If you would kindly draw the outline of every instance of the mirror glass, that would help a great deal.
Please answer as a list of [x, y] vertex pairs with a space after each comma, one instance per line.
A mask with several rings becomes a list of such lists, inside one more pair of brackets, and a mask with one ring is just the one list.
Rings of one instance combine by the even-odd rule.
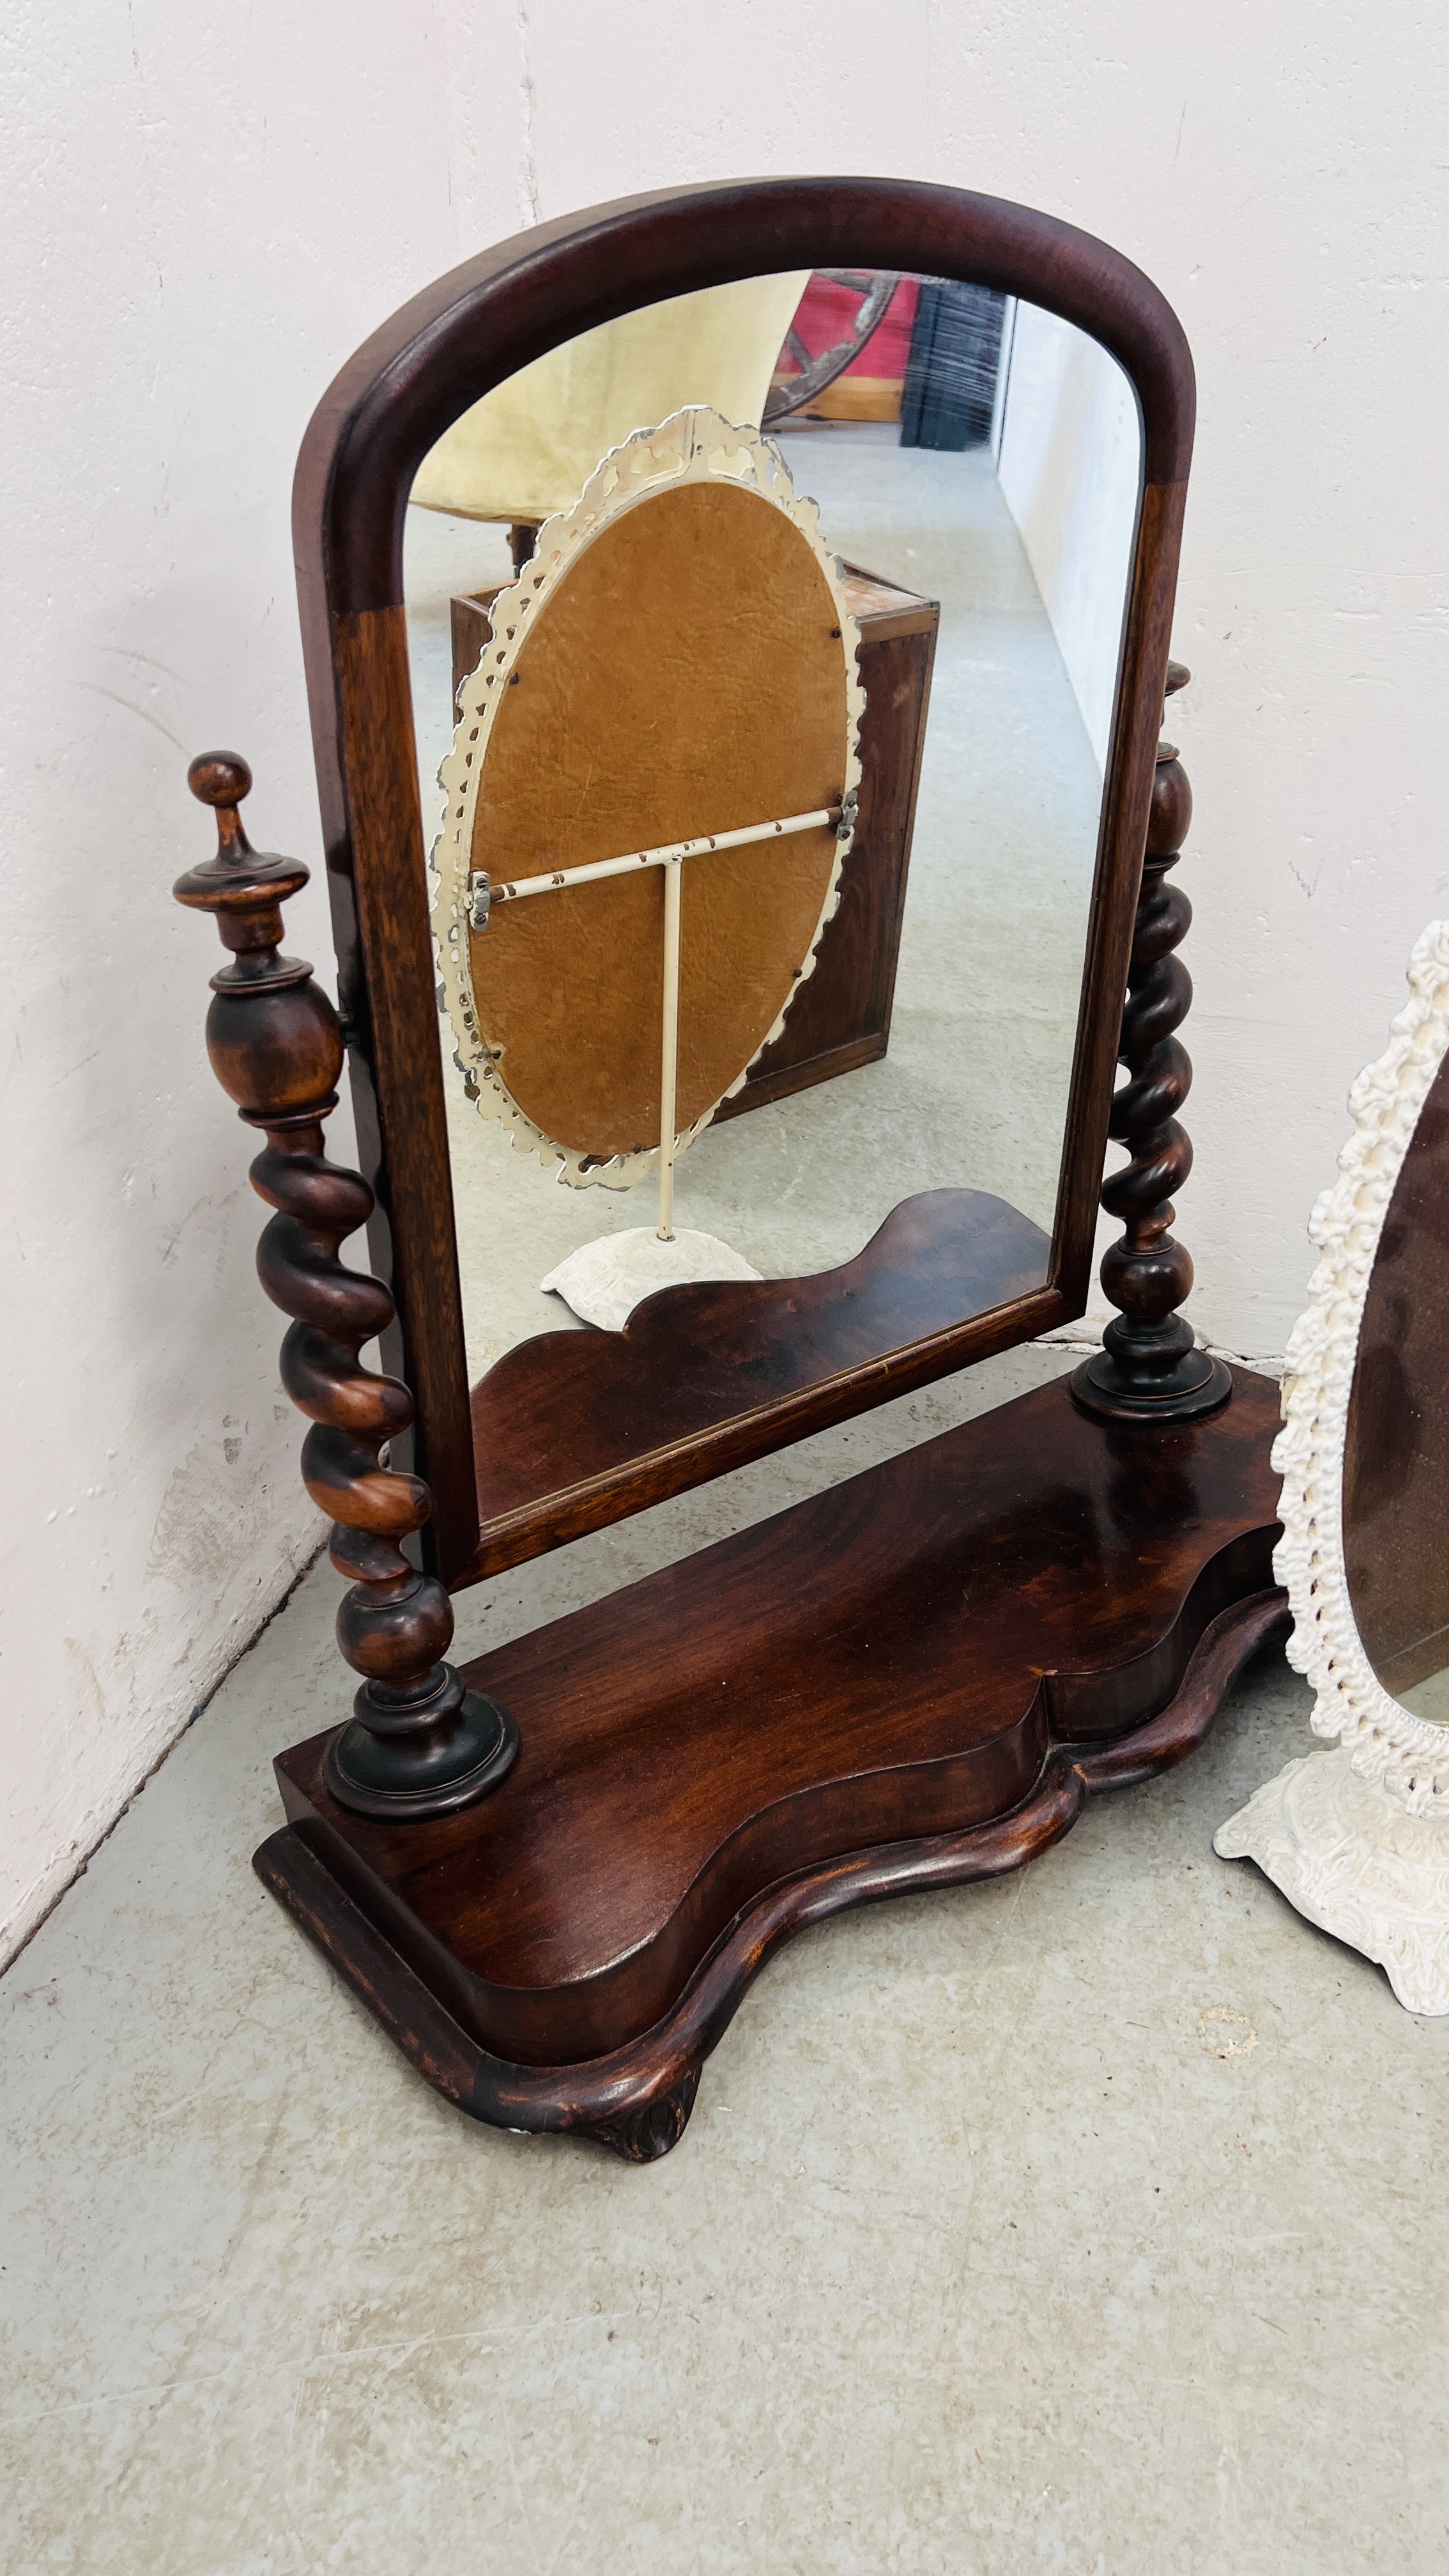
[[1444, 1284], [1449, 1278], [1449, 1064], [1446, 1059], [1428, 1093], [1392, 1194], [1364, 1304], [1345, 1442], [1343, 1498], [1345, 1560], [1354, 1618], [1379, 1683], [1415, 1716], [1449, 1726], [1449, 1544], [1446, 1540], [1445, 1494], [1449, 1491], [1449, 1351]]
[[[1128, 378], [1098, 344], [1046, 312], [978, 288], [871, 272], [801, 271], [662, 303], [555, 350], [461, 417], [420, 468], [406, 520], [406, 591], [424, 818], [434, 866], [452, 1173], [482, 1514], [493, 1517], [1046, 1284], [1141, 467], [1138, 409]], [[543, 1282], [602, 1240], [579, 1303], [605, 1295], [598, 1322]], [[640, 867], [641, 855], [759, 827], [767, 834]], [[629, 869], [542, 891], [542, 882], [617, 855]], [[662, 1156], [674, 994], [675, 1152]]]

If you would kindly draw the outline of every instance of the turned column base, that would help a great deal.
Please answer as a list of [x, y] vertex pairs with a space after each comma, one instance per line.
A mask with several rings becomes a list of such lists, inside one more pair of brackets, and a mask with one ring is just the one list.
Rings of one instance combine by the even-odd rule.
[[1219, 1409], [1232, 1395], [1232, 1376], [1226, 1364], [1194, 1346], [1169, 1372], [1149, 1381], [1145, 1372], [1133, 1372], [1107, 1346], [1073, 1372], [1068, 1384], [1072, 1398], [1081, 1411], [1101, 1420], [1164, 1423], [1194, 1420]]
[[447, 1663], [437, 1666], [422, 1691], [398, 1692], [376, 1681], [365, 1684], [356, 1694], [353, 1723], [339, 1730], [327, 1749], [324, 1766], [327, 1787], [340, 1806], [367, 1817], [408, 1821], [440, 1817], [468, 1806], [494, 1789], [510, 1770], [519, 1751], [519, 1731], [508, 1713], [489, 1697], [466, 1689], [456, 1669]]

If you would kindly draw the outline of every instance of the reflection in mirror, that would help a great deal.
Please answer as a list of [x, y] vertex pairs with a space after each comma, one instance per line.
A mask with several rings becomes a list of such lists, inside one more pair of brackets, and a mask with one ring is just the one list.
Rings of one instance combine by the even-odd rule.
[[1449, 1549], [1444, 1498], [1449, 1491], [1449, 1067], [1448, 1062], [1438, 1072], [1417, 1121], [1386, 1214], [1365, 1302], [1353, 1377], [1343, 1469], [1344, 1555], [1354, 1619], [1376, 1678], [1411, 1714], [1449, 1727]]
[[[662, 303], [555, 350], [464, 415], [419, 469], [406, 531], [406, 581], [416, 729], [430, 842], [445, 760], [452, 786], [434, 858], [456, 1227], [484, 1518], [1037, 1288], [1046, 1280], [1140, 473], [1139, 415], [1129, 382], [1101, 347], [1047, 313], [968, 287], [857, 272], [796, 272]], [[563, 1468], [527, 1437], [546, 1364], [552, 1413], [574, 1401], [582, 1443]], [[596, 1346], [660, 1280], [697, 1278], [636, 1307], [605, 1386]], [[748, 843], [638, 868], [639, 853], [749, 831]], [[604, 1242], [609, 1295], [578, 1291], [577, 1259]], [[539, 892], [543, 882], [618, 856], [632, 868]], [[514, 1461], [490, 1489], [488, 1456]]]

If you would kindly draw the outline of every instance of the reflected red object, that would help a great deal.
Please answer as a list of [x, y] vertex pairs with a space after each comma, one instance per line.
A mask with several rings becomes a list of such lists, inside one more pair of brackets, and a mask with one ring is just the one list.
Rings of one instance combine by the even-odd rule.
[[[903, 381], [919, 293], [916, 280], [900, 281], [884, 319], [845, 373], [893, 382]], [[848, 337], [861, 302], [860, 292], [817, 274], [812, 276], [796, 313], [792, 327], [813, 358]], [[787, 343], [780, 352], [775, 371], [778, 376], [798, 375], [800, 369]]]

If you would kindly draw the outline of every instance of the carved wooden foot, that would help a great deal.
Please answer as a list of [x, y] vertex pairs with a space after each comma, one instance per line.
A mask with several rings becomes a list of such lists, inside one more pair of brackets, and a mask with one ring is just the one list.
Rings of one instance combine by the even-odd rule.
[[276, 1212], [262, 1234], [256, 1261], [263, 1288], [294, 1321], [282, 1344], [281, 1371], [286, 1390], [311, 1423], [300, 1461], [308, 1493], [332, 1517], [331, 1562], [353, 1581], [337, 1615], [340, 1650], [364, 1680], [354, 1700], [354, 1721], [335, 1736], [325, 1757], [328, 1786], [339, 1804], [364, 1815], [404, 1819], [442, 1815], [474, 1801], [504, 1777], [518, 1750], [517, 1728], [490, 1699], [468, 1690], [444, 1657], [455, 1623], [444, 1585], [410, 1561], [399, 1543], [426, 1525], [432, 1506], [426, 1483], [380, 1464], [382, 1445], [411, 1426], [414, 1408], [408, 1388], [361, 1365], [360, 1348], [393, 1321], [393, 1299], [380, 1281], [342, 1266], [337, 1247], [372, 1213], [373, 1195], [365, 1180], [326, 1159], [322, 1124], [335, 1106], [344, 1050], [337, 1014], [306, 962], [280, 956], [281, 903], [309, 881], [305, 866], [252, 851], [237, 809], [252, 783], [246, 762], [222, 751], [198, 758], [187, 773], [193, 794], [217, 811], [218, 856], [182, 876], [173, 892], [183, 905], [212, 912], [234, 961], [215, 976], [206, 1037], [212, 1066], [247, 1124], [263, 1129], [267, 1143], [250, 1168], [253, 1187]]
[[[1104, 1183], [1100, 1199], [1109, 1213], [1125, 1220], [1125, 1232], [1103, 1257], [1100, 1281], [1120, 1316], [1105, 1331], [1103, 1349], [1072, 1375], [1072, 1394], [1083, 1410], [1109, 1420], [1183, 1421], [1214, 1410], [1232, 1394], [1227, 1366], [1200, 1349], [1181, 1308], [1194, 1283], [1191, 1257], [1169, 1232], [1176, 1213], [1170, 1197], [1192, 1170], [1192, 1145], [1176, 1116], [1189, 1091], [1193, 1070], [1185, 1048], [1174, 1034], [1190, 1007], [1193, 985], [1175, 954], [1192, 921], [1191, 903], [1181, 889], [1164, 883], [1180, 854], [1193, 815], [1190, 786], [1172, 744], [1159, 746], [1120, 1048], [1130, 1078], [1114, 1097], [1109, 1134], [1130, 1149], [1131, 1160]], [[1168, 694], [1186, 685], [1191, 673], [1174, 662], [1168, 670]]]
[[703, 2069], [698, 2065], [672, 2090], [633, 2112], [582, 2129], [580, 2133], [608, 2148], [626, 2162], [637, 2164], [651, 2163], [670, 2153], [682, 2138], [697, 2097]]

